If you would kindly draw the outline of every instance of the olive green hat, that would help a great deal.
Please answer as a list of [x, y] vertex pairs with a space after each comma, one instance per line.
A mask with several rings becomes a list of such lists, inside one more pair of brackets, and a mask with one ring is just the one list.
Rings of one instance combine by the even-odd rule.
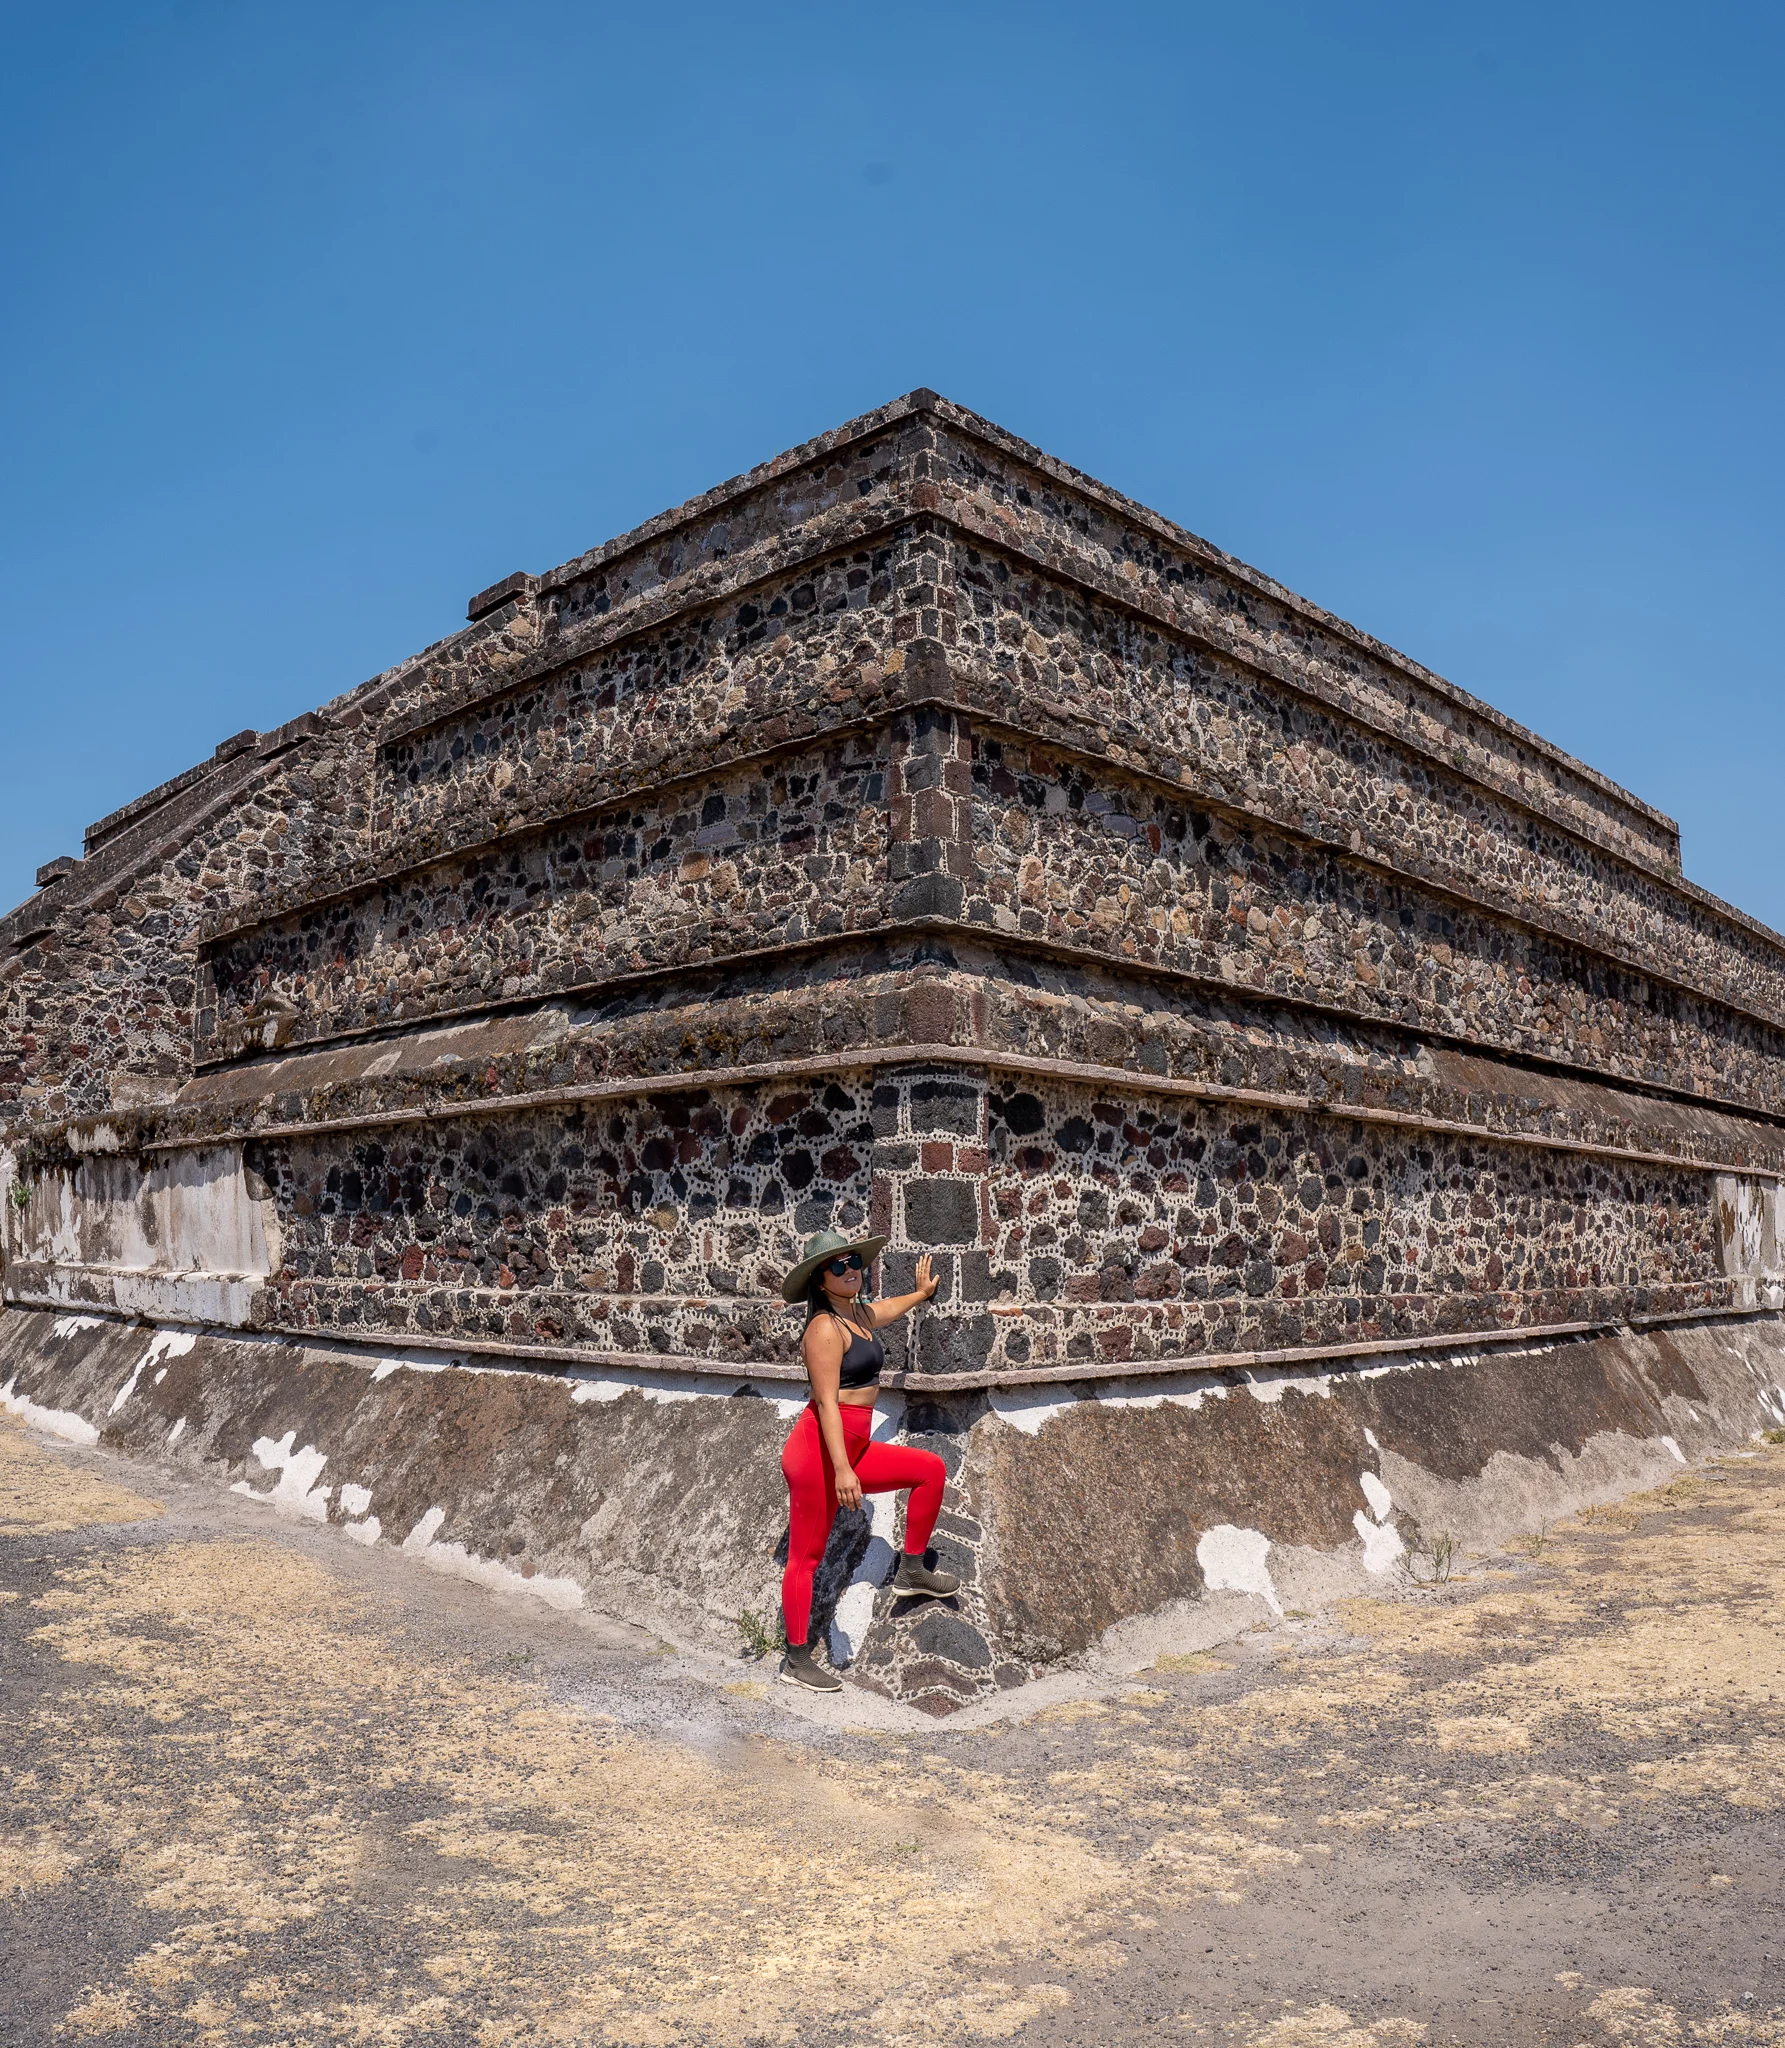
[[886, 1235], [860, 1235], [852, 1237], [832, 1231], [822, 1231], [808, 1239], [800, 1261], [787, 1274], [780, 1285], [783, 1298], [790, 1304], [802, 1301], [817, 1270], [832, 1258], [852, 1251], [860, 1253], [865, 1267], [869, 1267], [888, 1241]]

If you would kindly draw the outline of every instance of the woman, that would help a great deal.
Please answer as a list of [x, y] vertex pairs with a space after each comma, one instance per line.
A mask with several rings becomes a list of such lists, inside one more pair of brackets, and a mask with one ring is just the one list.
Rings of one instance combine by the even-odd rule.
[[928, 1256], [918, 1261], [915, 1292], [875, 1304], [866, 1298], [867, 1272], [887, 1239], [822, 1232], [809, 1240], [801, 1259], [781, 1283], [784, 1300], [808, 1304], [808, 1320], [802, 1348], [812, 1394], [783, 1451], [782, 1468], [790, 1494], [789, 1552], [783, 1583], [783, 1610], [787, 1652], [780, 1669], [781, 1679], [819, 1691], [839, 1691], [842, 1681], [814, 1660], [809, 1638], [813, 1580], [840, 1504], [858, 1508], [865, 1493], [910, 1488], [904, 1552], [892, 1583], [895, 1594], [942, 1598], [959, 1590], [956, 1575], [927, 1568], [924, 1557], [942, 1500], [946, 1471], [941, 1459], [929, 1451], [870, 1441], [873, 1413], [886, 1352], [877, 1332], [935, 1293], [937, 1285]]

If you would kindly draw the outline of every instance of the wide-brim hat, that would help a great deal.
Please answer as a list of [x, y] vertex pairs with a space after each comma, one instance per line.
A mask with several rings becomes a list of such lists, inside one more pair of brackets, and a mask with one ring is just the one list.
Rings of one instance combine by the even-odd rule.
[[781, 1281], [781, 1292], [785, 1301], [792, 1304], [804, 1299], [813, 1276], [830, 1259], [853, 1251], [861, 1254], [865, 1268], [869, 1266], [888, 1242], [886, 1235], [847, 1236], [833, 1231], [823, 1231], [808, 1239], [800, 1260]]

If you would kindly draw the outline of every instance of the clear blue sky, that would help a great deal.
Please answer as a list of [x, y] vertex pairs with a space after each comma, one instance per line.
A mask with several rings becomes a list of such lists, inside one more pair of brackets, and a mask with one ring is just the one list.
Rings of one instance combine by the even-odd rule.
[[469, 594], [515, 568], [543, 569], [794, 442], [925, 383], [1174, 517], [1485, 697], [1680, 818], [1687, 874], [1778, 927], [1785, 924], [1781, 825], [1781, 213], [1785, 8], [1755, 5], [1080, 5], [720, 6], [107, 4], [5, 7], [0, 91], [1, 901], [27, 894], [38, 862], [79, 848], [82, 826], [247, 727], [270, 728], [456, 627]]

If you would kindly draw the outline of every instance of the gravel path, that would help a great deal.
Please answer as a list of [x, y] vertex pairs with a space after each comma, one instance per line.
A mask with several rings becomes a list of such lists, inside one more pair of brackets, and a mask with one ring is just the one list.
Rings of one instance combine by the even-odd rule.
[[1685, 1475], [1662, 1492], [1535, 1537], [1523, 1555], [1468, 1560], [1451, 1582], [1309, 1616], [1117, 1685], [1068, 1676], [977, 1727], [918, 1725], [861, 1696], [807, 1706], [755, 1664], [681, 1653], [630, 1630], [507, 1602], [210, 1488], [0, 1427], [0, 2042], [467, 2044], [1017, 2042], [1024, 2048], [1163, 2041], [1251, 2048], [1785, 2043], [1785, 1626], [1785, 1449], [1767, 1447]]

